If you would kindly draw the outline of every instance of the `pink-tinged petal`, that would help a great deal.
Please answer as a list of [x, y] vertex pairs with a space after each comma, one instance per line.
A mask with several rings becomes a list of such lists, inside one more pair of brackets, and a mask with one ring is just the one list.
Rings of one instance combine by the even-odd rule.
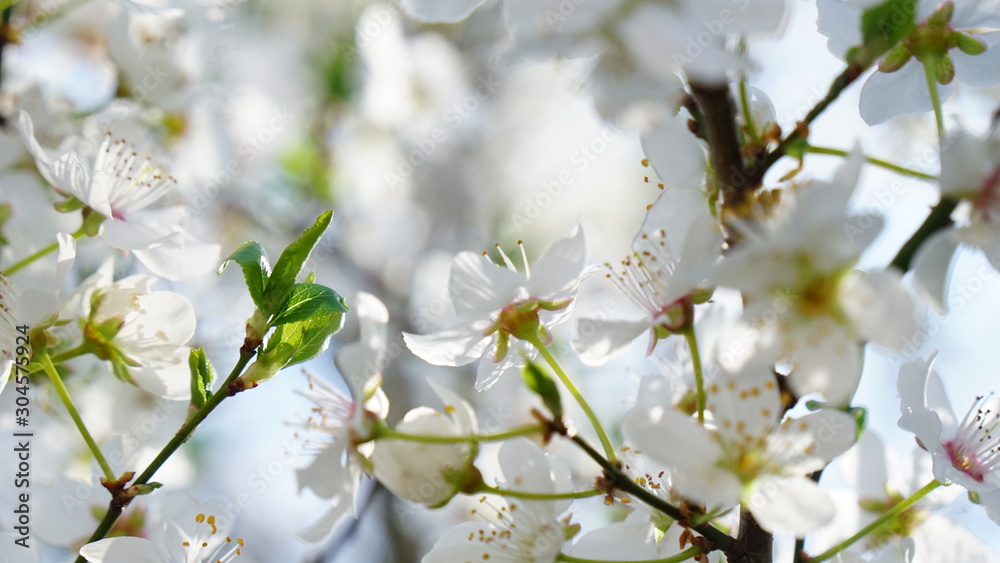
[[828, 402], [835, 404], [847, 404], [855, 392], [861, 373], [861, 346], [831, 320], [825, 319], [813, 323], [800, 334], [796, 335], [794, 366], [788, 380], [791, 389], [798, 396], [816, 392], [822, 393]]
[[409, 350], [422, 359], [434, 365], [451, 366], [460, 366], [465, 365], [481, 357], [489, 342], [489, 338], [482, 334], [491, 324], [487, 321], [474, 321], [467, 323], [463, 323], [442, 331], [426, 335], [403, 333], [404, 340]]
[[913, 433], [926, 447], [931, 448], [939, 447], [942, 431], [942, 421], [938, 414], [932, 410], [928, 409], [927, 403], [929, 378], [932, 372], [931, 367], [933, 356], [929, 359], [916, 359], [902, 364], [897, 382], [897, 387], [900, 399], [901, 416], [897, 424], [903, 429]]
[[117, 537], [115, 538], [108, 538], [83, 546], [78, 553], [88, 561], [94, 563], [174, 563], [167, 552], [160, 546], [144, 538], [132, 537]]
[[[641, 141], [644, 152], [657, 175], [668, 189], [693, 190], [697, 195], [706, 174], [707, 164], [705, 151], [700, 142], [693, 134], [675, 118], [667, 118], [660, 122], [657, 127], [641, 135]], [[669, 223], [660, 225], [660, 228], [670, 228], [674, 224]], [[666, 191], [660, 198], [669, 197]]]
[[527, 282], [522, 275], [507, 268], [495, 264], [486, 256], [471, 252], [461, 252], [454, 257], [449, 282], [449, 290], [453, 305], [458, 315], [467, 318], [486, 318], [489, 314], [502, 308], [521, 296], [518, 290]]
[[914, 257], [912, 265], [913, 279], [917, 289], [920, 293], [938, 314], [945, 314], [948, 310], [948, 304], [947, 289], [952, 271], [952, 267], [960, 242], [959, 238], [955, 230], [947, 229], [933, 235], [920, 246]]
[[578, 224], [568, 235], [555, 241], [546, 251], [532, 268], [527, 287], [530, 296], [543, 299], [553, 297], [565, 290], [575, 290], [588, 263], [589, 255], [589, 244], [582, 226]]
[[833, 520], [835, 508], [827, 493], [821, 489], [818, 484], [806, 477], [781, 477], [773, 475], [766, 475], [756, 480], [747, 491], [744, 498], [747, 506], [763, 529], [777, 533], [790, 533], [800, 538]]
[[595, 366], [602, 365], [612, 356], [623, 351], [637, 338], [650, 328], [652, 322], [648, 317], [634, 321], [613, 321], [583, 318], [578, 320], [577, 329], [577, 337], [570, 342], [585, 364]]
[[481, 5], [486, 1], [484, 0], [401, 0], [401, 5], [406, 13], [411, 17], [419, 21], [430, 23], [450, 23], [457, 22], [466, 18]]
[[673, 409], [660, 407], [654, 407], [649, 409], [633, 408], [626, 414], [623, 424], [623, 429], [626, 439], [636, 450], [662, 464], [691, 471], [699, 471], [704, 468], [712, 466], [722, 457], [723, 451], [710, 432], [687, 415]]
[[[867, 273], [856, 271], [849, 273], [841, 283], [840, 305], [862, 337], [887, 348], [901, 352], [907, 346], [914, 348], [913, 337], [917, 328], [916, 303], [907, 291], [902, 287], [900, 274], [893, 270]], [[906, 350], [911, 353], [916, 350]]]
[[[885, 73], [877, 70], [871, 75], [862, 88], [860, 100], [860, 115], [870, 125], [877, 125], [897, 116], [931, 111], [932, 107], [923, 68], [917, 61], [911, 60], [898, 71], [891, 73]], [[939, 93], [942, 103], [950, 97], [952, 87], [939, 85]]]

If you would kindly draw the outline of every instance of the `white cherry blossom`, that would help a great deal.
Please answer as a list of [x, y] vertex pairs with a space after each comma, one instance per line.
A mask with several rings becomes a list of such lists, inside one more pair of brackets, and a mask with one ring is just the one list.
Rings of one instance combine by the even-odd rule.
[[235, 560], [243, 553], [246, 543], [242, 538], [233, 538], [228, 535], [234, 523], [234, 516], [229, 503], [221, 499], [213, 498], [200, 503], [185, 495], [179, 494], [163, 498], [150, 509], [149, 523], [145, 526], [147, 537], [126, 536], [103, 539], [83, 546], [79, 552], [88, 562], [95, 563], [227, 563]]
[[582, 318], [578, 325], [578, 338], [573, 341], [574, 347], [587, 364], [601, 364], [612, 354], [622, 350], [643, 333], [650, 331], [650, 342], [647, 353], [651, 353], [658, 340], [693, 323], [693, 300], [698, 292], [707, 293], [706, 280], [710, 266], [720, 257], [723, 243], [721, 231], [708, 210], [705, 197], [697, 190], [667, 189], [650, 209], [637, 237], [633, 243], [633, 253], [616, 269], [607, 263], [607, 276], [647, 315], [634, 321]]
[[978, 397], [961, 419], [956, 416], [947, 397], [942, 380], [933, 368], [934, 355], [927, 359], [916, 359], [903, 364], [898, 381], [901, 415], [899, 421], [899, 427], [915, 434], [919, 442], [932, 455], [934, 478], [943, 483], [957, 483], [979, 497], [979, 502], [991, 519], [1000, 524], [1000, 401], [992, 394]]
[[[570, 501], [513, 500], [496, 506], [487, 497], [483, 497], [478, 507], [471, 512], [481, 520], [462, 523], [445, 532], [432, 549], [421, 561], [425, 563], [453, 563], [457, 561], [481, 561], [554, 563], [567, 537], [567, 522], [558, 518], [569, 505]], [[546, 494], [569, 491], [571, 484], [568, 471], [561, 463], [526, 439], [520, 438], [506, 443], [500, 448], [499, 457], [500, 466], [506, 485], [513, 490]]]
[[849, 416], [839, 411], [825, 409], [796, 418], [782, 419], [781, 399], [774, 376], [767, 364], [757, 363], [737, 374], [725, 374], [708, 387], [707, 409], [712, 414], [712, 426], [702, 426], [686, 414], [667, 406], [635, 407], [625, 415], [624, 430], [628, 442], [654, 461], [675, 469], [672, 478], [674, 490], [712, 509], [724, 509], [742, 502], [766, 531], [793, 533], [800, 537], [830, 521], [835, 509], [826, 494], [806, 475], [823, 467], [836, 456], [848, 449], [854, 441], [855, 423]]
[[426, 335], [404, 333], [404, 340], [413, 353], [431, 364], [446, 366], [462, 366], [485, 356], [478, 370], [476, 389], [481, 390], [489, 388], [504, 374], [523, 366], [523, 354], [533, 358], [538, 352], [525, 342], [525, 338], [537, 338], [544, 344], [551, 342], [550, 328], [563, 321], [570, 312], [579, 282], [584, 273], [589, 253], [587, 241], [582, 228], [578, 225], [569, 235], [556, 241], [530, 270], [525, 259], [525, 273], [518, 272], [509, 258], [503, 254], [506, 268], [495, 265], [485, 253], [461, 252], [454, 258], [449, 284], [449, 293], [458, 317], [457, 323], [444, 330]]
[[[960, 82], [977, 87], [988, 87], [1000, 84], [1000, 75], [994, 71], [1000, 63], [1000, 20], [997, 3], [993, 0], [946, 1], [934, 0], [918, 0], [915, 7], [915, 25], [910, 34], [884, 56], [878, 67], [865, 82], [861, 92], [860, 115], [871, 126], [900, 115], [931, 111], [932, 105], [923, 66], [925, 60], [936, 69], [941, 101], [950, 97], [952, 77]], [[818, 30], [829, 38], [828, 48], [836, 56], [843, 58], [849, 48], [861, 44], [861, 15], [864, 10], [878, 3], [870, 0], [818, 0]]]
[[904, 347], [916, 327], [915, 302], [900, 284], [900, 275], [892, 271], [864, 272], [853, 269], [860, 256], [882, 229], [882, 217], [870, 214], [849, 215], [848, 203], [857, 183], [862, 162], [860, 151], [854, 151], [829, 182], [814, 181], [789, 194], [795, 201], [755, 227], [741, 230], [747, 239], [724, 256], [713, 280], [719, 285], [741, 290], [745, 299], [744, 326], [729, 335], [737, 344], [773, 355], [775, 360], [790, 360], [793, 367], [788, 384], [798, 396], [813, 392], [822, 392], [828, 401], [839, 404], [850, 400], [860, 376], [861, 342], [871, 341], [896, 351]]
[[300, 534], [305, 541], [318, 542], [328, 535], [337, 521], [345, 514], [356, 515], [354, 503], [362, 473], [371, 471], [368, 459], [372, 452], [372, 437], [376, 423], [387, 418], [389, 407], [388, 399], [381, 388], [381, 367], [386, 358], [388, 311], [378, 298], [365, 292], [359, 292], [354, 307], [358, 314], [361, 330], [360, 341], [346, 345], [337, 352], [335, 362], [350, 390], [350, 398], [322, 378], [309, 376], [309, 389], [301, 393], [314, 403], [312, 413], [303, 426], [310, 433], [309, 444], [318, 450], [314, 459], [304, 468], [297, 470], [299, 489], [310, 488], [318, 497], [331, 500], [331, 508], [318, 522]]
[[93, 158], [73, 150], [63, 153], [42, 147], [35, 138], [31, 117], [23, 111], [19, 119], [19, 127], [24, 142], [34, 159], [40, 174], [59, 192], [78, 200], [104, 218], [100, 226], [100, 236], [111, 247], [134, 253], [139, 260], [156, 275], [172, 280], [187, 280], [213, 271], [218, 265], [221, 247], [197, 239], [186, 230], [188, 213], [182, 206], [147, 208], [163, 199], [174, 189], [176, 182], [161, 165], [155, 163], [148, 157], [142, 157], [124, 139], [112, 140], [110, 133], [106, 135]]

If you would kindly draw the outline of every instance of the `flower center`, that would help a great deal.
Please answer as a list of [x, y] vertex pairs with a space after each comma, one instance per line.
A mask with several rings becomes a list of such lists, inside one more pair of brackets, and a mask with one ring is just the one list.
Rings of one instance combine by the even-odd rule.
[[976, 481], [982, 483], [988, 479], [997, 475], [996, 471], [1000, 468], [1000, 433], [995, 432], [1000, 424], [1000, 415], [984, 405], [992, 396], [980, 396], [969, 410], [958, 429], [954, 438], [942, 444], [948, 454], [953, 466]]
[[242, 554], [242, 551], [246, 544], [244, 538], [233, 538], [226, 536], [223, 542], [213, 549], [209, 550], [210, 543], [221, 538], [215, 516], [198, 513], [194, 519], [198, 525], [193, 538], [182, 543], [184, 558], [184, 563], [229, 563]]

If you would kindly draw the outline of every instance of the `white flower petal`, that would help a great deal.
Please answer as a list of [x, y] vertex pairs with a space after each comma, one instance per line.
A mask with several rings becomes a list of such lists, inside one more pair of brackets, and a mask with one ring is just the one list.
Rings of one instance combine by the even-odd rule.
[[[862, 87], [860, 102], [860, 115], [870, 125], [876, 125], [900, 115], [932, 111], [932, 107], [923, 68], [919, 62], [912, 60], [896, 72], [886, 73], [875, 70]], [[938, 89], [942, 103], [950, 97], [951, 87], [938, 85]]]
[[789, 376], [788, 382], [794, 393], [799, 396], [815, 392], [823, 393], [826, 400], [834, 404], [846, 404], [854, 394], [861, 374], [861, 347], [833, 321], [828, 319], [814, 322], [794, 337], [798, 339], [795, 349], [794, 367]]
[[947, 312], [949, 304], [947, 294], [947, 290], [952, 271], [952, 267], [960, 242], [955, 229], [946, 229], [933, 235], [920, 246], [915, 255], [911, 267], [916, 288], [939, 315]]
[[831, 521], [835, 512], [835, 507], [826, 492], [821, 489], [818, 484], [805, 477], [783, 477], [768, 475], [757, 479], [748, 490], [745, 498], [747, 506], [763, 529], [777, 533], [790, 533], [800, 538]]
[[901, 414], [898, 424], [901, 428], [915, 434], [918, 439], [929, 448], [936, 446], [940, 443], [942, 431], [942, 422], [937, 413], [927, 408], [927, 393], [928, 379], [931, 374], [932, 358], [925, 360], [920, 358], [904, 363], [901, 368], [897, 383], [897, 387], [900, 397]]
[[174, 563], [162, 547], [144, 538], [126, 536], [126, 537], [107, 538], [84, 546], [80, 549], [79, 553], [90, 562], [95, 563]]
[[532, 268], [527, 287], [529, 293], [531, 297], [543, 299], [550, 298], [565, 290], [575, 288], [587, 264], [589, 256], [589, 245], [585, 234], [582, 225], [578, 224], [568, 235], [555, 241]]
[[401, 5], [409, 16], [419, 21], [431, 23], [450, 23], [457, 22], [466, 18], [477, 8], [485, 2], [485, 0], [401, 0]]
[[648, 409], [633, 408], [626, 414], [623, 424], [623, 431], [627, 441], [643, 454], [662, 464], [690, 471], [699, 471], [706, 467], [713, 466], [722, 456], [723, 451], [710, 432], [687, 415], [673, 409], [660, 407], [655, 407]]
[[481, 357], [490, 339], [482, 334], [489, 326], [489, 321], [474, 321], [468, 323], [460, 324], [442, 331], [426, 335], [403, 333], [405, 343], [410, 351], [422, 359], [434, 365], [451, 366], [458, 366], [465, 365]]
[[449, 290], [454, 308], [459, 315], [465, 318], [485, 317], [507, 305], [519, 296], [517, 291], [527, 282], [522, 275], [505, 267], [498, 266], [484, 255], [466, 251], [458, 253], [453, 261], [449, 282]]
[[577, 331], [577, 337], [571, 342], [584, 364], [595, 366], [604, 364], [611, 356], [625, 350], [633, 341], [650, 328], [651, 324], [650, 319], [645, 318], [634, 321], [614, 321], [584, 318], [578, 320]]
[[[641, 135], [641, 142], [645, 154], [656, 173], [668, 189], [695, 190], [699, 189], [706, 175], [707, 163], [705, 151], [698, 139], [679, 123], [678, 118], [669, 118], [663, 120], [653, 129]], [[663, 227], [669, 227], [673, 224], [664, 224]], [[665, 192], [660, 198], [667, 197]]]

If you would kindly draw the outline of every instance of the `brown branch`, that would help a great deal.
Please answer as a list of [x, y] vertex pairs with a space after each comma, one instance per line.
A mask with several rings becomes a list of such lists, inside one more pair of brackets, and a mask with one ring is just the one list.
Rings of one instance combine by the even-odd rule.
[[703, 118], [701, 123], [706, 129], [700, 132], [706, 136], [709, 143], [711, 159], [722, 197], [722, 203], [725, 208], [739, 212], [746, 204], [760, 182], [751, 181], [753, 175], [745, 167], [737, 127], [735, 103], [726, 84], [703, 84], [692, 81], [689, 86]]

